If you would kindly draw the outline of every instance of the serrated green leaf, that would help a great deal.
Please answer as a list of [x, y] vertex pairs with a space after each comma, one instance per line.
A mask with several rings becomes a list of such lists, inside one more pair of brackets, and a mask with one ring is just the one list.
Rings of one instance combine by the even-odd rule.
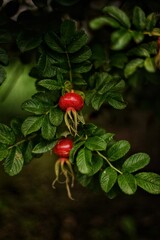
[[110, 161], [115, 161], [121, 158], [127, 154], [127, 153], [130, 149], [130, 145], [128, 141], [124, 140], [119, 140], [121, 141], [118, 141], [111, 146], [108, 150], [107, 153], [108, 158], [109, 156]]
[[42, 78], [42, 77], [45, 78], [51, 78], [55, 76], [56, 74], [56, 67], [54, 67], [54, 60], [48, 55], [44, 53], [42, 53], [39, 58], [38, 60], [37, 67], [38, 71], [38, 75]]
[[91, 171], [89, 174], [89, 176], [93, 176], [95, 174], [102, 168], [103, 164], [103, 158], [96, 154], [97, 155], [93, 155], [91, 163], [92, 170]]
[[42, 126], [44, 118], [44, 116], [29, 116], [31, 117], [27, 117], [22, 124], [22, 125], [21, 129], [24, 136], [25, 136], [34, 132], [38, 131]]
[[144, 63], [144, 60], [139, 58], [135, 59], [134, 59], [129, 62], [126, 66], [124, 70], [124, 74], [126, 78], [127, 78], [133, 74], [137, 69], [138, 68], [139, 68], [143, 67]]
[[8, 154], [8, 150], [9, 152], [8, 147], [8, 146], [4, 144], [1, 144], [0, 147], [0, 161], [4, 160], [7, 156]]
[[18, 147], [12, 147], [14, 148], [10, 149], [9, 153], [5, 160], [4, 164], [4, 168], [5, 172], [11, 176], [17, 175], [22, 169], [24, 161], [22, 153]]
[[29, 142], [24, 142], [26, 143], [22, 144], [21, 152], [22, 151], [23, 156], [24, 160], [24, 164], [26, 164], [31, 163], [29, 162], [33, 159], [32, 148], [33, 150], [33, 145], [32, 141], [27, 141]]
[[85, 101], [86, 105], [89, 105], [91, 102], [93, 97], [95, 96], [96, 92], [95, 90], [88, 90], [85, 94]]
[[43, 87], [51, 91], [59, 90], [63, 87], [57, 82], [59, 81], [47, 79], [42, 79], [44, 80], [41, 80], [37, 83], [38, 85]]
[[152, 12], [154, 13], [152, 13], [147, 16], [146, 23], [146, 30], [148, 31], [152, 31], [155, 26], [156, 26], [157, 20], [158, 19], [156, 13]]
[[100, 184], [103, 191], [107, 193], [109, 192], [116, 182], [117, 180], [117, 172], [113, 169], [110, 167], [109, 167], [105, 169], [102, 173], [100, 177]]
[[74, 145], [70, 152], [69, 157], [70, 162], [74, 163], [73, 162], [75, 161], [75, 157], [78, 150], [84, 145], [85, 141], [80, 141], [82, 142], [79, 142], [75, 144]]
[[8, 65], [9, 60], [8, 55], [6, 51], [4, 49], [0, 48], [0, 63], [4, 65]]
[[29, 112], [39, 115], [40, 114], [44, 114], [49, 108], [50, 107], [41, 102], [36, 99], [28, 99], [30, 100], [26, 100], [22, 105], [22, 109]]
[[96, 151], [100, 150], [101, 151], [106, 149], [107, 145], [107, 144], [104, 139], [98, 136], [93, 136], [95, 137], [91, 137], [87, 138], [87, 139], [85, 143], [85, 147], [92, 151]]
[[59, 38], [53, 31], [48, 32], [45, 36], [44, 39], [47, 45], [53, 50], [60, 53], [64, 53], [65, 51], [63, 48], [63, 47]]
[[123, 11], [117, 7], [115, 6], [108, 6], [103, 8], [103, 12], [109, 15], [119, 22], [121, 25], [127, 28], [130, 28], [131, 24], [129, 18], [124, 11]]
[[68, 20], [64, 20], [61, 25], [60, 31], [61, 35], [61, 40], [63, 44], [69, 44], [71, 41], [73, 37], [73, 33], [74, 34], [76, 29], [75, 22], [72, 20], [66, 19]]
[[15, 136], [11, 128], [4, 124], [0, 123], [0, 143], [6, 144], [9, 145], [13, 144], [15, 141]]
[[78, 52], [77, 52], [71, 55], [70, 58], [71, 63], [81, 63], [87, 60], [91, 57], [92, 53], [89, 47], [87, 46], [82, 47]]
[[73, 39], [69, 45], [67, 47], [67, 51], [70, 53], [74, 53], [81, 49], [85, 44], [86, 46], [87, 40], [88, 42], [88, 37], [86, 33], [85, 32], [81, 30], [82, 31], [79, 31], [74, 34], [72, 39]]
[[78, 152], [76, 160], [76, 163], [79, 171], [83, 174], [90, 174], [92, 171], [91, 161], [92, 157], [92, 152], [89, 150], [85, 148], [84, 148], [79, 151]]
[[146, 17], [144, 12], [140, 7], [136, 6], [135, 8], [134, 6], [133, 15], [133, 23], [135, 27], [139, 30], [144, 30], [146, 26]]
[[92, 107], [96, 110], [99, 110], [102, 105], [105, 101], [105, 99], [103, 95], [97, 94], [96, 95], [95, 94], [91, 100]]
[[125, 108], [126, 107], [126, 103], [125, 103], [121, 94], [115, 94], [111, 96], [107, 99], [108, 102], [113, 108], [118, 109], [120, 110]]
[[88, 61], [87, 61], [83, 64], [78, 63], [80, 64], [72, 64], [72, 68], [73, 72], [78, 74], [81, 73], [85, 73], [91, 70], [92, 66], [92, 64]]
[[111, 38], [111, 49], [114, 50], [121, 50], [125, 48], [130, 42], [132, 38], [132, 33], [125, 29], [122, 29], [118, 30], [112, 33]]
[[135, 175], [135, 176], [137, 183], [138, 186], [141, 187], [141, 188], [149, 193], [154, 194], [160, 194], [160, 175], [156, 174], [157, 173], [147, 172], [142, 172]]
[[129, 173], [125, 173], [123, 174], [118, 176], [118, 184], [121, 190], [126, 194], [131, 195], [135, 193], [137, 189], [137, 186], [136, 181], [133, 175]]
[[129, 172], [130, 173], [134, 172], [142, 168], [143, 168], [149, 164], [150, 160], [150, 158], [148, 154], [144, 153], [137, 153], [133, 155], [132, 155], [126, 160], [125, 161], [122, 166], [122, 170], [125, 171]]
[[6, 77], [6, 75], [7, 75], [5, 70], [4, 67], [0, 66], [0, 85], [5, 81]]
[[32, 153], [39, 154], [41, 154], [49, 151], [52, 150], [55, 145], [56, 145], [57, 141], [55, 141], [49, 142], [44, 140], [40, 142], [33, 148]]
[[33, 49], [38, 47], [41, 44], [42, 40], [41, 35], [37, 34], [36, 34], [32, 31], [33, 32], [27, 31], [25, 32], [23, 31], [19, 33], [16, 40], [18, 46], [21, 51], [21, 52], [25, 52]]
[[156, 67], [155, 62], [153, 58], [148, 57], [148, 58], [145, 59], [144, 64], [145, 69], [149, 72], [154, 73], [156, 71]]
[[60, 110], [62, 109], [56, 108], [51, 108], [49, 112], [49, 119], [51, 123], [55, 126], [58, 126], [62, 123], [63, 119], [63, 115], [64, 115], [62, 111]]
[[89, 22], [89, 25], [91, 29], [96, 30], [101, 28], [106, 25], [110, 26], [114, 28], [118, 28], [121, 27], [121, 26], [118, 21], [110, 17], [106, 16], [101, 16], [103, 17], [100, 17], [93, 19]]
[[43, 121], [41, 128], [41, 133], [43, 138], [47, 140], [53, 140], [54, 137], [56, 133], [56, 129], [57, 129], [56, 127], [52, 125], [49, 119], [48, 115], [46, 115]]
[[18, 134], [19, 138], [22, 134], [21, 131], [21, 125], [22, 123], [20, 119], [13, 118], [10, 123], [10, 126], [12, 130], [17, 137]]

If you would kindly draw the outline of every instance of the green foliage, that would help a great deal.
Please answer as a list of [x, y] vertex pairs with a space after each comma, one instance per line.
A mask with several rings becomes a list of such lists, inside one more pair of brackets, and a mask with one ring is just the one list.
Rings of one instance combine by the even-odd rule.
[[[135, 193], [139, 187], [151, 194], [160, 194], [160, 174], [149, 172], [139, 172], [149, 164], [150, 158], [147, 153], [135, 153], [130, 156], [130, 143], [125, 140], [114, 140], [114, 134], [102, 129], [91, 123], [86, 122], [88, 111], [98, 110], [104, 105], [120, 110], [127, 106], [127, 102], [124, 96], [125, 90], [139, 73], [156, 74], [159, 67], [159, 48], [157, 41], [160, 36], [160, 31], [157, 25], [157, 17], [155, 13], [146, 14], [139, 6], [135, 6], [131, 15], [116, 6], [107, 6], [102, 9], [101, 16], [91, 20], [88, 24], [90, 28], [88, 32], [80, 28], [79, 24], [65, 13], [58, 10], [53, 19], [45, 21], [48, 9], [52, 9], [46, 0], [34, 0], [33, 2], [37, 8], [31, 18], [31, 22], [26, 21], [25, 12], [14, 21], [15, 31], [11, 31], [11, 21], [8, 16], [2, 17], [0, 24], [0, 84], [5, 84], [6, 75], [15, 79], [14, 71], [9, 71], [7, 65], [10, 65], [10, 58], [14, 62], [14, 55], [19, 56], [24, 62], [29, 61], [32, 67], [28, 73], [35, 79], [36, 93], [21, 105], [23, 112], [28, 114], [20, 119], [12, 119], [9, 126], [0, 122], [0, 159], [4, 167], [4, 171], [11, 176], [18, 174], [22, 170], [24, 165], [30, 163], [34, 157], [53, 150], [59, 139], [69, 137], [73, 142], [73, 147], [66, 162], [61, 162], [61, 156], [55, 164], [55, 176], [59, 177], [59, 168], [66, 179], [66, 186], [69, 194], [69, 177], [76, 178], [82, 185], [91, 189], [102, 190], [108, 197], [113, 198], [120, 192], [130, 195]], [[82, 110], [76, 110], [74, 104], [65, 111], [60, 110], [59, 98], [67, 92], [76, 93], [80, 95], [84, 101], [84, 106]], [[92, 42], [91, 29], [93, 34], [102, 28], [105, 34], [104, 45]], [[58, 4], [69, 8], [79, 2], [76, 0], [68, 1], [56, 0]], [[39, 23], [39, 17], [43, 12], [44, 20]], [[16, 46], [13, 52], [9, 50], [12, 46]], [[56, 14], [63, 14], [56, 18]]]

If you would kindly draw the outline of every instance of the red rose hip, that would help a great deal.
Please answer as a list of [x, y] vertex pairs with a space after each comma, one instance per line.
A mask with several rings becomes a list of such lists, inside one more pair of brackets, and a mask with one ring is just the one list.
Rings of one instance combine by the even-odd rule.
[[55, 154], [62, 158], [66, 158], [69, 157], [70, 150], [72, 149], [73, 145], [73, 141], [67, 138], [66, 138], [59, 140], [58, 143], [54, 146], [53, 151]]

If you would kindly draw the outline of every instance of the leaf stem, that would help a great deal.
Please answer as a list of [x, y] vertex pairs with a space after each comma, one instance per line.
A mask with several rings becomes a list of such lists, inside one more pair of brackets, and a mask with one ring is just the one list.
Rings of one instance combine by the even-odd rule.
[[69, 67], [69, 74], [70, 82], [72, 82], [72, 72], [71, 65], [69, 57], [67, 50], [65, 53], [66, 53], [68, 65]]
[[106, 161], [112, 169], [113, 169], [122, 175], [123, 174], [120, 170], [113, 166], [109, 160], [102, 154], [98, 151], [97, 150], [97, 154], [103, 158], [105, 161], [106, 159]]
[[20, 142], [17, 142], [14, 144], [8, 147], [8, 150], [13, 148], [14, 147], [15, 147], [23, 143], [32, 139], [38, 135], [36, 134], [33, 135], [29, 137], [19, 141]]

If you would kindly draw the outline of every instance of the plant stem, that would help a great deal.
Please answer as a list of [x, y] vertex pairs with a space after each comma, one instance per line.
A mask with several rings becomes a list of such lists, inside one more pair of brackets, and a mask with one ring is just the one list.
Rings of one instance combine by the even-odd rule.
[[71, 65], [69, 57], [67, 50], [65, 53], [66, 53], [68, 65], [69, 67], [69, 74], [70, 82], [72, 82], [72, 72]]
[[36, 134], [33, 135], [29, 137], [19, 141], [20, 142], [17, 142], [11, 146], [8, 147], [8, 149], [12, 149], [12, 148], [17, 146], [25, 142], [26, 141], [28, 141], [32, 139], [38, 135]]
[[101, 156], [105, 161], [106, 159], [106, 161], [112, 169], [113, 169], [122, 175], [123, 174], [120, 170], [113, 166], [107, 158], [102, 154], [98, 151], [97, 152], [99, 156]]

